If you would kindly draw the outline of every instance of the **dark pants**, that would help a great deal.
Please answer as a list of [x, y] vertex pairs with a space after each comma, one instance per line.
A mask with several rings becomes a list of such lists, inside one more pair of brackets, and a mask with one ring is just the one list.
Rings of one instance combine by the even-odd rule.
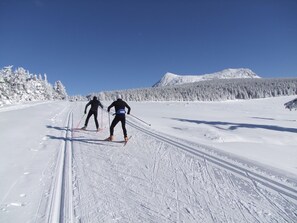
[[97, 114], [98, 116], [97, 111], [92, 111], [90, 110], [88, 114], [85, 122], [85, 126], [89, 125], [88, 124], [89, 119], [93, 114], [94, 116], [94, 118], [97, 130], [99, 127], [98, 121], [97, 118]]
[[110, 135], [113, 135], [114, 132], [114, 128], [118, 123], [119, 122], [121, 121], [123, 131], [124, 137], [127, 137], [127, 131], [125, 125], [126, 121], [125, 119], [125, 115], [121, 116], [123, 115], [116, 115], [110, 127]]

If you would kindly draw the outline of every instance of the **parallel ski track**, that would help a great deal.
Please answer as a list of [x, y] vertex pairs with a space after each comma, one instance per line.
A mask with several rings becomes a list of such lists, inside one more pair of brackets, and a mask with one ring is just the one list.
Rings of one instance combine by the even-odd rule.
[[133, 122], [127, 120], [127, 124], [145, 134], [146, 134], [163, 142], [173, 146], [199, 158], [215, 165], [226, 170], [238, 175], [251, 181], [255, 184], [258, 183], [265, 187], [278, 193], [289, 198], [295, 202], [297, 202], [297, 192], [296, 188], [287, 185], [282, 183], [275, 180], [259, 174], [247, 168], [242, 167], [228, 161], [207, 153], [203, 151], [199, 150], [199, 148], [175, 141], [169, 137], [166, 136], [159, 133], [155, 133], [154, 131], [133, 123]]
[[73, 198], [72, 177], [72, 134], [73, 118], [73, 114], [70, 110], [65, 125], [67, 126], [63, 134], [64, 141], [62, 143], [59, 150], [57, 158], [56, 171], [54, 174], [54, 179], [53, 184], [51, 190], [49, 204], [49, 209], [47, 213], [47, 218], [46, 222], [51, 223], [70, 222], [74, 222], [73, 218], [74, 218]]

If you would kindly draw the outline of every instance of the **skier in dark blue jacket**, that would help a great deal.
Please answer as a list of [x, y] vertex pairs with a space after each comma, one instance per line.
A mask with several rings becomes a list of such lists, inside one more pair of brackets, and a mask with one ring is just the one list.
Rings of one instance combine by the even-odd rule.
[[97, 118], [98, 114], [98, 109], [99, 105], [103, 110], [103, 105], [101, 103], [97, 98], [95, 95], [92, 100], [86, 104], [84, 113], [86, 114], [87, 112], [87, 108], [90, 104], [91, 106], [91, 107], [88, 113], [85, 123], [84, 127], [81, 128], [85, 130], [87, 127], [89, 119], [93, 114], [94, 116], [94, 118], [96, 126], [97, 131], [99, 131], [99, 126]]
[[112, 107], [115, 107], [115, 117], [110, 127], [110, 137], [107, 139], [111, 141], [113, 140], [114, 127], [119, 123], [117, 122], [121, 122], [125, 141], [128, 141], [127, 132], [125, 125], [126, 123], [125, 112], [126, 114], [125, 108], [129, 109], [128, 110], [127, 114], [130, 114], [131, 109], [129, 105], [124, 101], [122, 100], [121, 95], [117, 95], [117, 100], [112, 103], [108, 108], [107, 111], [109, 112]]

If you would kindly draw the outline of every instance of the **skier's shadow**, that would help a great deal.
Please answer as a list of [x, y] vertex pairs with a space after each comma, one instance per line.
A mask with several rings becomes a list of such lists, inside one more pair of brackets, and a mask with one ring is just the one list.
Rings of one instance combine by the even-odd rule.
[[86, 138], [82, 137], [84, 138], [80, 138], [72, 137], [74, 138], [61, 137], [61, 136], [59, 137], [51, 135], [47, 135], [47, 136], [49, 139], [58, 140], [73, 142], [77, 142], [90, 144], [95, 145], [107, 145], [103, 143], [100, 143], [104, 140], [94, 139]]
[[[99, 142], [104, 141], [102, 140], [96, 139], [86, 138], [84, 136], [80, 137], [73, 137], [69, 138], [61, 136], [47, 135], [47, 136], [49, 139], [66, 141], [77, 142], [90, 144], [95, 145], [105, 145], [105, 144]], [[54, 129], [60, 131], [64, 131], [71, 130], [67, 127], [61, 127], [57, 126], [47, 125], [46, 127], [50, 129]], [[76, 129], [72, 129], [72, 133], [73, 132], [76, 132]]]
[[62, 131], [68, 130], [68, 127], [60, 127], [56, 126], [46, 125], [47, 128], [53, 129], [57, 130]]
[[227, 122], [217, 121], [211, 121], [195, 120], [185, 119], [175, 118], [171, 118], [171, 119], [183, 122], [188, 122], [192, 123], [201, 124], [211, 125], [217, 128], [222, 129], [221, 126], [229, 126], [228, 129], [231, 130], [235, 130], [239, 128], [249, 128], [254, 129], [258, 128], [276, 131], [285, 132], [297, 133], [297, 129], [295, 128], [282, 127], [273, 125], [266, 125], [256, 124], [238, 123]]
[[[109, 141], [105, 139], [97, 139], [87, 138], [84, 136], [77, 136], [69, 138], [61, 136], [47, 135], [47, 136], [49, 139], [67, 141], [84, 143], [94, 145], [101, 145], [106, 146], [108, 143], [108, 146], [117, 147], [117, 145], [116, 144], [125, 142], [123, 141], [113, 141], [114, 145], [111, 145]], [[46, 127], [52, 129], [54, 129], [60, 131], [64, 131], [71, 130], [73, 134], [75, 132], [80, 132], [81, 129], [77, 129], [77, 128], [70, 129], [67, 127], [63, 127], [47, 125]], [[95, 130], [84, 130], [85, 133], [98, 132]]]

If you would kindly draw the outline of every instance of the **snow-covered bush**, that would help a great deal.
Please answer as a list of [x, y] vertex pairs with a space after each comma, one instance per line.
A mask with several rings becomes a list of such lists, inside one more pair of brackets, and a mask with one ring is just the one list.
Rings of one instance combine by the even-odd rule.
[[16, 69], [13, 72], [13, 66], [8, 66], [0, 70], [0, 105], [6, 104], [10, 104], [18, 102], [27, 101], [50, 100], [56, 100], [67, 99], [67, 94], [64, 86], [60, 81], [56, 82], [54, 89], [51, 84], [47, 82], [47, 77], [45, 73], [43, 76], [40, 74], [30, 74], [28, 71], [21, 67]]
[[61, 81], [56, 81], [54, 85], [55, 97], [57, 99], [64, 100], [68, 98], [68, 96], [66, 92], [66, 90], [64, 86]]

